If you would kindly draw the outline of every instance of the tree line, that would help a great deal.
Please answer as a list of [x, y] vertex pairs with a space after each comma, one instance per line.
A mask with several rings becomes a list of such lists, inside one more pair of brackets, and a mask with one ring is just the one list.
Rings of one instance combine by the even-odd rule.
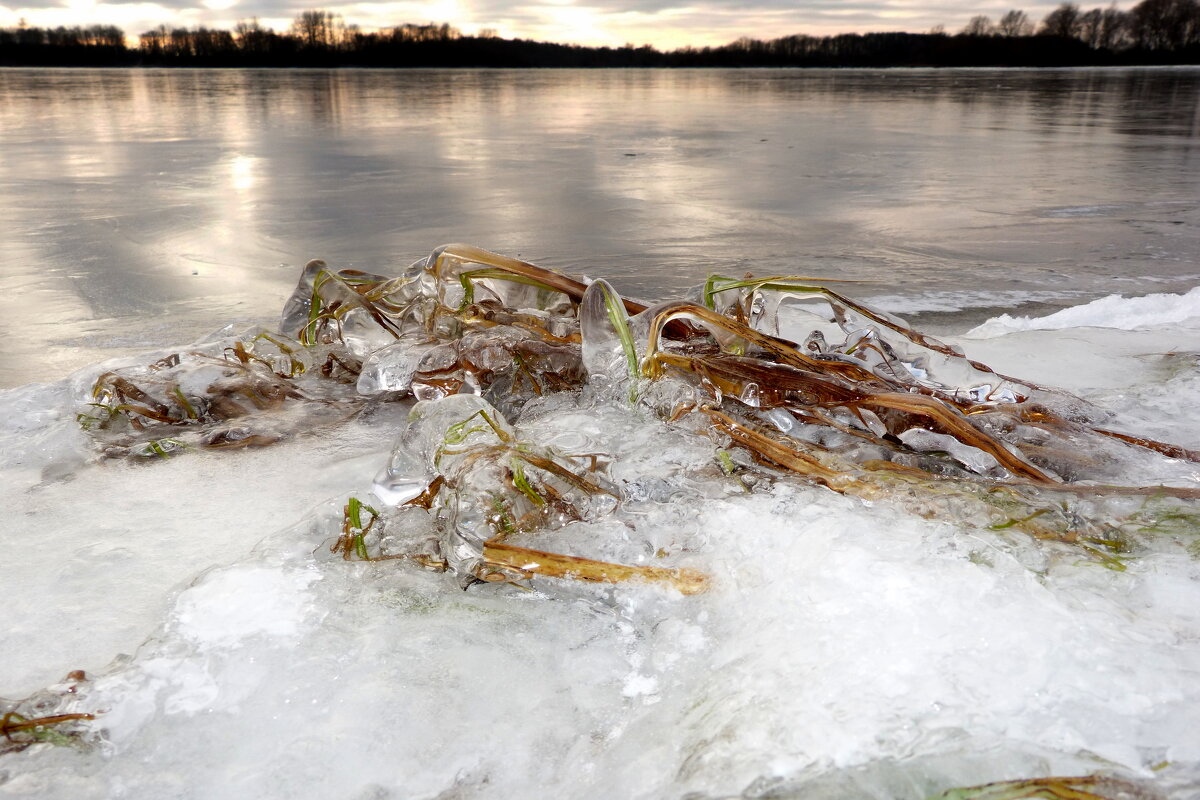
[[588, 47], [500, 37], [490, 30], [467, 36], [448, 24], [402, 25], [367, 33], [331, 11], [315, 10], [300, 12], [287, 31], [277, 32], [252, 19], [239, 22], [232, 31], [205, 27], [173, 28], [163, 25], [139, 35], [136, 47], [128, 47], [123, 30], [113, 26], [0, 29], [0, 65], [74, 65], [262, 67], [317, 66], [414, 67], [573, 67], [832, 66], [1042, 66], [1200, 63], [1200, 0], [1144, 0], [1126, 12], [1113, 7], [1086, 10], [1065, 1], [1036, 25], [1023, 11], [1013, 9], [994, 22], [984, 15], [973, 17], [962, 30], [952, 35], [939, 27], [927, 33], [870, 33], [818, 37], [799, 34], [770, 40], [743, 38], [723, 46], [660, 51], [649, 46]]

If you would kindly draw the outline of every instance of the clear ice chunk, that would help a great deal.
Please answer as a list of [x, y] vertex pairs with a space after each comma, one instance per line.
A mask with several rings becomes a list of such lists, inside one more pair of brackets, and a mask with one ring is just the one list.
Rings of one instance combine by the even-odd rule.
[[403, 336], [398, 340], [371, 353], [364, 362], [357, 383], [357, 392], [369, 396], [390, 392], [410, 392], [414, 374], [418, 369], [422, 360], [430, 351], [439, 346], [437, 342], [421, 334]]
[[393, 505], [404, 502], [417, 494], [439, 474], [449, 468], [467, 450], [478, 445], [493, 445], [512, 440], [514, 436], [512, 428], [493, 406], [481, 397], [471, 394], [457, 394], [442, 398], [418, 402], [410, 413], [408, 423], [395, 444], [387, 466], [377, 475], [374, 484], [375, 494], [383, 501]]
[[589, 285], [581, 301], [579, 312], [583, 364], [588, 376], [589, 387], [603, 394], [628, 394], [636, 378], [638, 358], [630, 323], [619, 294], [606, 280], [596, 280]]

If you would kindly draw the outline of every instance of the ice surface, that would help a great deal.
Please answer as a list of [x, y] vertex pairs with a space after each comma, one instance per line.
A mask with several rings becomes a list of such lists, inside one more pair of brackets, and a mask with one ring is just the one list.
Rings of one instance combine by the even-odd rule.
[[987, 291], [975, 289], [930, 290], [916, 295], [903, 295], [881, 294], [862, 298], [866, 303], [874, 307], [888, 309], [893, 313], [905, 315], [927, 312], [951, 312], [977, 308], [1012, 307], [1027, 303], [1041, 303], [1052, 302], [1066, 304], [1083, 296], [1076, 290], [1010, 291]]
[[[847, 497], [773, 473], [747, 470], [747, 453], [618, 396], [560, 391], [528, 399], [511, 425], [485, 398], [461, 393], [408, 406], [382, 404], [321, 431], [259, 450], [207, 452], [146, 464], [98, 460], [74, 420], [74, 399], [104, 369], [98, 366], [71, 380], [0, 393], [0, 487], [7, 608], [0, 659], [0, 695], [17, 698], [83, 667], [91, 677], [45, 712], [98, 711], [88, 748], [35, 746], [0, 760], [0, 797], [221, 797], [761, 797], [922, 798], [955, 786], [1051, 774], [1115, 773], [1179, 800], [1200, 790], [1200, 612], [1200, 528], [1187, 515], [1158, 518], [1160, 542], [1109, 570], [1070, 547], [946, 512], [953, 498], [924, 498], [935, 514], [910, 513], [901, 499]], [[461, 589], [456, 576], [428, 571], [412, 560], [345, 561], [329, 549], [341, 533], [347, 497], [370, 501], [375, 473], [401, 503], [470, 448], [516, 446], [558, 457], [596, 455], [596, 474], [619, 489], [621, 506], [530, 533], [530, 544], [591, 558], [691, 566], [710, 575], [709, 592], [688, 596], [648, 583], [587, 584], [534, 577], [526, 590], [502, 584]], [[1200, 447], [1198, 342], [1190, 329], [1031, 330], [958, 343], [998, 371], [1064, 387], [1114, 413], [1113, 427]], [[435, 506], [380, 511], [389, 540], [423, 539], [439, 530]], [[494, 422], [452, 428], [482, 411]], [[930, 433], [920, 447], [953, 446]]]

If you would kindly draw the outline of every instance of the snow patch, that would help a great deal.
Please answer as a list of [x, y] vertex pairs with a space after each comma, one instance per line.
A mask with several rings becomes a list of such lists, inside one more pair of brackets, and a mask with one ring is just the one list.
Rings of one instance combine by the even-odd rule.
[[1160, 326], [1187, 323], [1191, 326], [1200, 326], [1200, 286], [1184, 294], [1154, 294], [1129, 298], [1119, 295], [1111, 295], [1086, 304], [1065, 309], [1043, 317], [1016, 317], [1006, 314], [993, 318], [969, 331], [965, 336], [975, 338], [989, 338], [1020, 331], [1041, 330], [1058, 330], [1083, 327], [1094, 327], [1136, 330]]
[[311, 611], [307, 588], [321, 576], [313, 569], [291, 571], [263, 568], [226, 569], [212, 574], [180, 595], [176, 612], [180, 634], [202, 649], [236, 646], [246, 639], [258, 635], [281, 639], [292, 639], [298, 635]]

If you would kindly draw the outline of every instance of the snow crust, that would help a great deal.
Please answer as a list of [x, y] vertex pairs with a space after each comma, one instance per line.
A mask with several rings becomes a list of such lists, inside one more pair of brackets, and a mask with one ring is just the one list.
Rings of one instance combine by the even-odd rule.
[[[0, 491], [7, 604], [0, 659], [0, 695], [18, 697], [83, 666], [90, 674], [70, 702], [98, 714], [99, 739], [89, 750], [38, 746], [0, 760], [0, 796], [38, 798], [177, 797], [327, 798], [682, 797], [924, 798], [951, 787], [1034, 775], [1108, 772], [1146, 780], [1167, 798], [1192, 798], [1200, 788], [1200, 548], [1200, 530], [1177, 530], [1178, 547], [1129, 559], [1125, 572], [1111, 571], [1019, 534], [968, 529], [953, 522], [783, 481], [749, 491], [717, 469], [717, 445], [634, 408], [573, 396], [550, 400], [517, 435], [544, 445], [611, 454], [613, 473], [640, 516], [635, 529], [605, 522], [577, 523], [553, 536], [591, 557], [670, 554], [713, 578], [709, 593], [688, 597], [645, 585], [594, 586], [545, 579], [531, 593], [488, 584], [463, 591], [453, 579], [406, 562], [351, 563], [329, 553], [347, 496], [366, 498], [403, 424], [403, 414], [373, 414], [266, 450], [193, 456], [138, 467], [95, 462], [74, 425], [71, 402], [101, 367], [67, 380], [0, 393]], [[958, 340], [969, 354], [1004, 372], [1060, 385], [1114, 412], [1115, 427], [1200, 448], [1200, 326], [1165, 327], [1162, 322], [1197, 318], [1199, 290], [1180, 296], [1109, 298], [1039, 320], [994, 320]]]
[[1185, 322], [1188, 327], [1200, 327], [1200, 286], [1184, 294], [1153, 294], [1129, 298], [1119, 295], [1112, 295], [1078, 306], [1065, 309], [1043, 317], [1015, 317], [1005, 314], [991, 319], [967, 332], [968, 337], [985, 338], [1018, 331], [1039, 330], [1058, 330], [1083, 327], [1098, 327], [1134, 330], [1166, 325], [1178, 325]]

